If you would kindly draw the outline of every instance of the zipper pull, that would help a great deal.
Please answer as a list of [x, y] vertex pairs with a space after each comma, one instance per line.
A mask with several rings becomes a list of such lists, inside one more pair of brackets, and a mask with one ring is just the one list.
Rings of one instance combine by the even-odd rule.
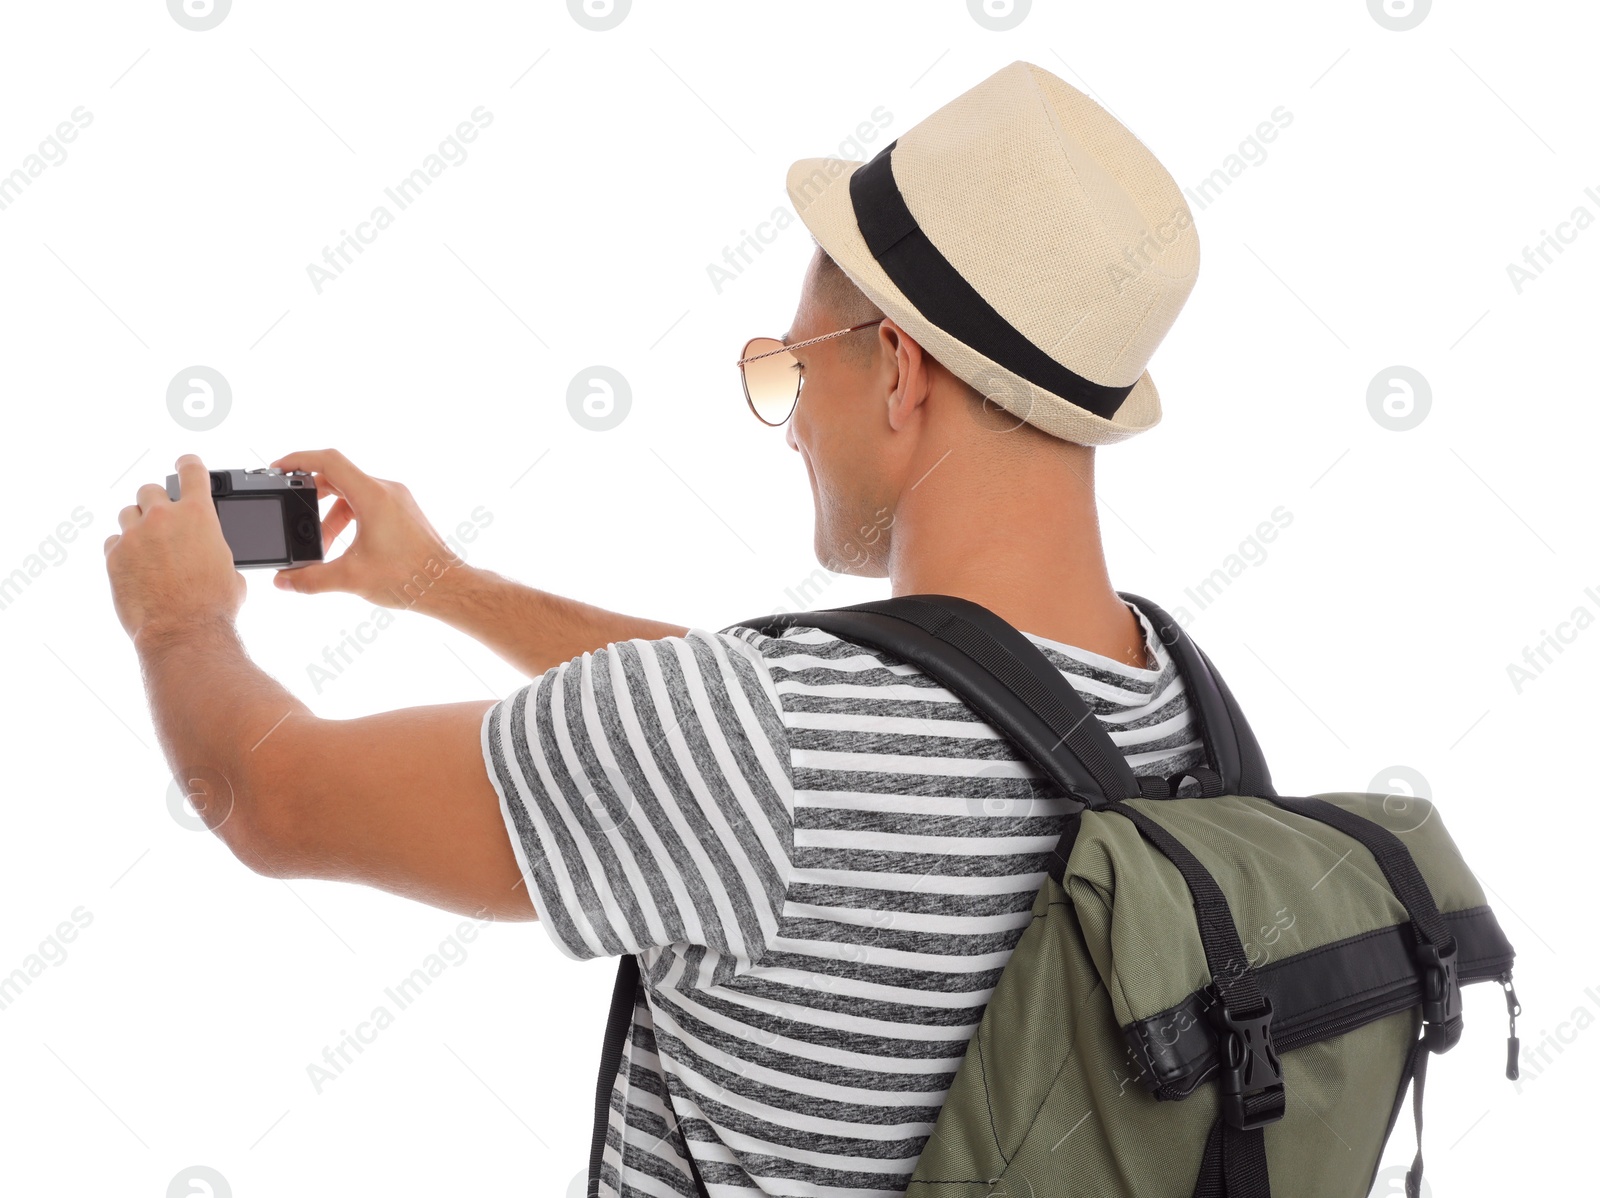
[[1516, 1034], [1516, 1018], [1522, 1011], [1512, 984], [1510, 970], [1498, 978], [1505, 990], [1506, 1004], [1509, 1020], [1509, 1032], [1507, 1044], [1507, 1056], [1506, 1075], [1508, 1079], [1514, 1081], [1519, 1078], [1519, 1065], [1518, 1061], [1520, 1042]]

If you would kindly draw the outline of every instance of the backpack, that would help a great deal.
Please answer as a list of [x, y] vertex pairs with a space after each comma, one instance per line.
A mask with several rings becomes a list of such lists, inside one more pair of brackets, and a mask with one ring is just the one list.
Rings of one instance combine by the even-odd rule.
[[[1024, 931], [999, 980], [915, 1169], [908, 1198], [1269, 1198], [1276, 1178], [1278, 1198], [1360, 1198], [1368, 1192], [1410, 1086], [1419, 1148], [1404, 1181], [1408, 1198], [1421, 1192], [1422, 1094], [1429, 1055], [1450, 1050], [1462, 1034], [1460, 986], [1490, 979], [1503, 985], [1511, 1024], [1505, 1076], [1517, 1078], [1513, 949], [1431, 802], [1416, 797], [1342, 792], [1294, 798], [1276, 795], [1257, 740], [1214, 665], [1163, 609], [1135, 594], [1118, 593], [1146, 615], [1179, 666], [1208, 760], [1171, 778], [1137, 777], [1068, 681], [1026, 637], [982, 606], [951, 596], [921, 595], [742, 622], [771, 636], [791, 626], [815, 627], [915, 665], [966, 702], [1075, 802]], [[621, 960], [597, 1091], [588, 1193], [596, 1194], [613, 1086], [640, 982], [636, 959]], [[691, 1155], [688, 1165], [701, 1195], [707, 1192]], [[1186, 778], [1200, 793], [1178, 794]]]

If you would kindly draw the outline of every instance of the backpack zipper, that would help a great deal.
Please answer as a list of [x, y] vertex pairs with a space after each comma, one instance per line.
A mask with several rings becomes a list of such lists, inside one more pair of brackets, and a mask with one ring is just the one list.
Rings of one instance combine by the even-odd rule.
[[[1346, 1007], [1314, 1020], [1290, 1024], [1273, 1034], [1278, 1052], [1283, 1053], [1355, 1030], [1379, 1019], [1422, 1005], [1421, 981], [1414, 979], [1379, 996]], [[1506, 989], [1508, 1010], [1512, 1021], [1512, 1034], [1508, 1044], [1507, 1076], [1515, 1081], [1518, 1041], [1515, 1035], [1515, 1017], [1522, 1012], [1511, 985], [1511, 955], [1486, 960], [1459, 972], [1460, 984], [1495, 979]], [[1187, 1097], [1216, 1074], [1218, 1062], [1214, 1054], [1206, 1065], [1195, 1072], [1169, 1079], [1151, 1092], [1160, 1101], [1180, 1100]]]
[[1521, 1012], [1521, 1007], [1512, 984], [1512, 970], [1508, 968], [1496, 978], [1504, 988], [1509, 1022], [1509, 1031], [1507, 1043], [1507, 1054], [1506, 1077], [1514, 1081], [1519, 1078], [1519, 1053], [1520, 1041], [1516, 1034], [1516, 1018]]
[[[1291, 1025], [1275, 1036], [1279, 1049], [1284, 1052], [1346, 1033], [1381, 1018], [1420, 1005], [1422, 996], [1420, 980], [1413, 979], [1404, 985], [1377, 997], [1339, 1010], [1307, 1023]], [[1460, 970], [1460, 984], [1494, 978], [1509, 988], [1511, 957], [1490, 959], [1474, 968]], [[1514, 1000], [1514, 995], [1508, 991], [1508, 1011]]]

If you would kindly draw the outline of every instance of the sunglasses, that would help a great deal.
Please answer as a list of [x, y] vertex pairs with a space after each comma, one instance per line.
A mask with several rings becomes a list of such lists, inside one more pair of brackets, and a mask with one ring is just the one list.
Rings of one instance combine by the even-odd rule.
[[796, 407], [802, 383], [800, 366], [791, 351], [880, 324], [880, 318], [790, 345], [769, 337], [756, 337], [748, 341], [738, 362], [748, 405], [755, 416], [769, 426], [781, 426], [789, 419]]

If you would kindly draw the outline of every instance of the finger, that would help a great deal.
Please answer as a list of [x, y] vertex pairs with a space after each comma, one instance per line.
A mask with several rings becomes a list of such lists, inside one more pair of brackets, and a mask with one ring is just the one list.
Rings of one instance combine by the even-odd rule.
[[164, 486], [160, 484], [148, 483], [141, 486], [136, 493], [137, 510], [147, 512], [153, 507], [162, 504], [168, 504], [172, 502]]
[[306, 463], [307, 459], [318, 456], [318, 451], [299, 451], [274, 460], [270, 465], [286, 472], [297, 471], [314, 472], [314, 480], [319, 500], [342, 494], [325, 473], [316, 472], [314, 467]]
[[274, 585], [281, 589], [307, 594], [315, 594], [349, 589], [344, 585], [347, 569], [344, 558], [340, 557], [332, 562], [318, 565], [311, 565], [277, 571], [274, 577]]
[[209, 472], [200, 458], [193, 454], [186, 454], [179, 457], [176, 462], [180, 488], [180, 501], [198, 500], [209, 504], [211, 500], [211, 488]]
[[[280, 469], [310, 471], [319, 477], [319, 496], [329, 493], [335, 493], [348, 498], [358, 506], [377, 494], [379, 485], [376, 480], [359, 469], [340, 451], [333, 449], [305, 451], [290, 454], [275, 463]], [[322, 480], [326, 481], [332, 492], [323, 490]]]
[[120, 534], [113, 534], [107, 538], [103, 544], [103, 553], [108, 554], [115, 545], [119, 542], [121, 538]]
[[134, 504], [120, 510], [118, 514], [118, 525], [124, 532], [131, 528], [140, 518], [142, 514], [140, 508]]
[[330, 550], [336, 540], [354, 518], [354, 513], [348, 501], [341, 497], [333, 505], [326, 516], [322, 519], [323, 547], [325, 554]]

